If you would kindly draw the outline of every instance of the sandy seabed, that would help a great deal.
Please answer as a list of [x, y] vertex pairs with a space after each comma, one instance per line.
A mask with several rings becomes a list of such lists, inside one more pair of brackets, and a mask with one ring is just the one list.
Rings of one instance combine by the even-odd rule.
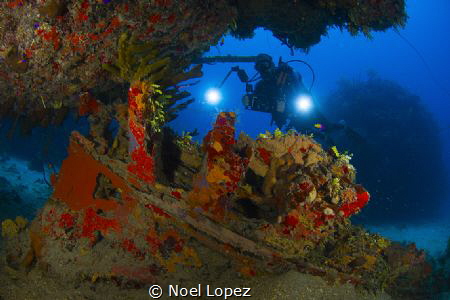
[[[386, 293], [372, 294], [358, 290], [349, 284], [339, 285], [330, 285], [319, 277], [299, 273], [292, 270], [282, 275], [264, 277], [249, 280], [230, 278], [222, 282], [207, 283], [203, 284], [201, 296], [192, 296], [184, 297], [163, 295], [160, 299], [225, 299], [225, 295], [212, 297], [206, 295], [206, 285], [210, 286], [210, 294], [214, 294], [215, 288], [250, 288], [248, 294], [252, 297], [243, 297], [231, 296], [226, 299], [238, 299], [242, 298], [267, 300], [286, 299], [324, 300], [331, 299], [377, 300], [392, 299]], [[109, 283], [102, 282], [93, 284], [89, 282], [76, 283], [72, 286], [63, 285], [55, 278], [48, 277], [36, 269], [26, 274], [10, 270], [2, 272], [0, 276], [0, 300], [20, 299], [24, 300], [33, 299], [119, 299], [152, 299], [148, 293], [148, 288], [136, 289], [128, 289], [120, 288]], [[163, 286], [163, 292], [167, 293], [169, 288]]]

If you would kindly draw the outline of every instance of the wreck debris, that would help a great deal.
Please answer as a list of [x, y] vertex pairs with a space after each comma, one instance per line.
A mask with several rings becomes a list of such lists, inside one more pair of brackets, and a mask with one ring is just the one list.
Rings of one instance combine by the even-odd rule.
[[[354, 182], [354, 170], [345, 154], [337, 156], [323, 149], [310, 137], [293, 132], [286, 134], [266, 134], [264, 138], [255, 141], [242, 134], [237, 141], [234, 136], [235, 113], [220, 113], [213, 128], [204, 139], [201, 161], [190, 190], [161, 184], [158, 180], [162, 165], [154, 164], [154, 181], [150, 183], [129, 170], [127, 162], [114, 159], [99, 151], [95, 144], [76, 132], [72, 134], [68, 158], [64, 161], [56, 182], [55, 191], [40, 214], [32, 223], [28, 234], [29, 247], [11, 259], [10, 264], [32, 267], [34, 263], [51, 268], [55, 275], [64, 271], [66, 280], [80, 280], [80, 277], [95, 283], [100, 278], [104, 280], [131, 280], [143, 284], [176, 278], [185, 267], [200, 274], [209, 263], [207, 257], [199, 254], [210, 251], [222, 253], [236, 271], [245, 276], [256, 276], [268, 272], [284, 272], [291, 269], [365, 287], [370, 290], [386, 289], [405, 280], [419, 281], [426, 275], [427, 265], [422, 254], [412, 247], [406, 248], [350, 225], [348, 218], [367, 203], [370, 194]], [[179, 152], [192, 151], [188, 146], [180, 146]], [[391, 258], [402, 256], [401, 265]]]

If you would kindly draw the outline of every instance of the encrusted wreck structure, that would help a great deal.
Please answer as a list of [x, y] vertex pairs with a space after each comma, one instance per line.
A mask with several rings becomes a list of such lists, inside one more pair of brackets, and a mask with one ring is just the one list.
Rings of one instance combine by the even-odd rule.
[[188, 280], [194, 273], [197, 280], [207, 281], [212, 263], [204, 253], [210, 251], [220, 253], [228, 259], [234, 270], [244, 276], [251, 276], [295, 270], [324, 277], [332, 281], [349, 282], [373, 291], [391, 288], [398, 285], [422, 280], [430, 272], [423, 252], [393, 243], [382, 237], [351, 226], [348, 218], [359, 211], [369, 200], [369, 194], [362, 186], [355, 184], [355, 170], [349, 162], [349, 156], [338, 152], [335, 148], [326, 151], [310, 137], [293, 132], [266, 134], [255, 141], [242, 134], [236, 141], [234, 134], [235, 114], [222, 112], [201, 146], [185, 138], [176, 137], [168, 130], [164, 130], [162, 140], [151, 144], [152, 152], [144, 151], [139, 139], [128, 163], [104, 154], [104, 147], [75, 132], [72, 134], [68, 157], [63, 163], [60, 173], [53, 175], [54, 193], [36, 219], [26, 228], [18, 222], [9, 221], [4, 230], [11, 236], [7, 249], [7, 259], [11, 268], [32, 268], [35, 264], [53, 274], [61, 274], [69, 283], [83, 278], [94, 282], [100, 279], [120, 284], [142, 286], [176, 280]]
[[[378, 30], [403, 24], [405, 17], [403, 1], [328, 1], [289, 1], [280, 3], [280, 8], [304, 11], [308, 18], [295, 21], [296, 27], [314, 34], [314, 38], [302, 39], [276, 25], [283, 20], [269, 14], [263, 23], [250, 24], [249, 14], [265, 15], [276, 1], [135, 1], [21, 1], [6, 2], [0, 7], [1, 89], [1, 115], [15, 118], [15, 125], [24, 128], [61, 122], [69, 111], [89, 118], [91, 132], [86, 137], [74, 131], [70, 138], [69, 154], [58, 173], [50, 176], [55, 191], [36, 218], [28, 226], [22, 218], [2, 222], [7, 267], [10, 273], [39, 268], [68, 282], [109, 282], [126, 287], [182, 280], [208, 280], [214, 272], [214, 260], [206, 253], [214, 253], [228, 261], [228, 268], [248, 277], [294, 270], [324, 277], [330, 281], [348, 282], [372, 291], [395, 289], [399, 293], [409, 293], [411, 283], [418, 284], [429, 272], [423, 253], [412, 246], [405, 247], [351, 225], [349, 218], [367, 204], [371, 194], [355, 182], [356, 172], [350, 162], [350, 156], [335, 149], [324, 149], [311, 137], [295, 132], [264, 133], [256, 141], [243, 134], [236, 139], [234, 125], [237, 116], [222, 111], [201, 146], [193, 142], [188, 135], [179, 137], [164, 125], [192, 101], [179, 87], [182, 82], [202, 75], [200, 66], [190, 67], [190, 62], [228, 31], [244, 36], [256, 26], [277, 27], [280, 39], [293, 47], [306, 48], [317, 42], [324, 30], [314, 33], [312, 16], [320, 15], [324, 24], [348, 27], [352, 32]], [[107, 132], [112, 119], [119, 123], [118, 131], [113, 137]]]

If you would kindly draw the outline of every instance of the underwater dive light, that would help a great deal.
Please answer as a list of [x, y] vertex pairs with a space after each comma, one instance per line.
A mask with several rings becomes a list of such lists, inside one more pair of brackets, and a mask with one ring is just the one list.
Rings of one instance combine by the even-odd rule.
[[305, 113], [309, 112], [312, 108], [313, 104], [311, 96], [307, 94], [301, 94], [296, 100], [295, 105], [298, 112]]
[[220, 90], [217, 88], [209, 88], [205, 94], [205, 98], [208, 104], [212, 105], [216, 105], [217, 104], [221, 101], [222, 97]]

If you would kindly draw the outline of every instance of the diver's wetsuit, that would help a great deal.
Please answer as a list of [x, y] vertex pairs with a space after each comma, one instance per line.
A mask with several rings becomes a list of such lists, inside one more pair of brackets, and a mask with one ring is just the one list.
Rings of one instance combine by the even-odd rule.
[[261, 71], [261, 68], [257, 68], [261, 75], [261, 79], [255, 86], [255, 95], [257, 99], [255, 102], [253, 109], [258, 111], [272, 113], [272, 120], [280, 129], [285, 125], [288, 118], [290, 118], [295, 110], [293, 99], [300, 93], [306, 91], [299, 74], [294, 72], [292, 68], [285, 63], [280, 63], [279, 67], [270, 67], [266, 68]]

